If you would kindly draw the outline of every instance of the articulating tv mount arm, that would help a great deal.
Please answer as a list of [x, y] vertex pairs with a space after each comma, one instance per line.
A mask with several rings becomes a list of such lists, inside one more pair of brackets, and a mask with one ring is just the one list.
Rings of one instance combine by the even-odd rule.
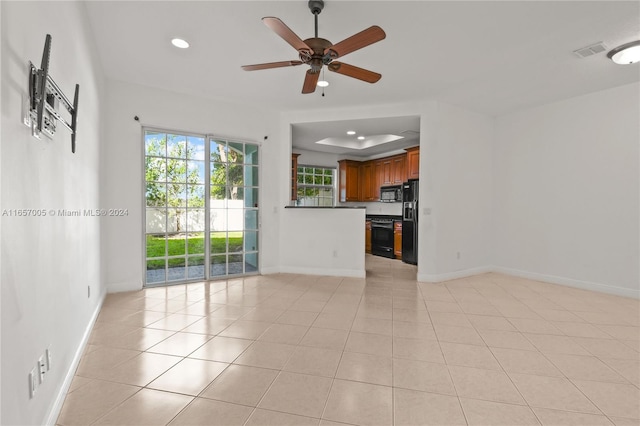
[[[75, 154], [79, 89], [80, 85], [76, 84], [73, 104], [67, 98], [49, 74], [49, 63], [52, 37], [47, 33], [40, 70], [30, 62], [29, 83], [29, 113], [25, 119], [25, 124], [31, 126], [33, 135], [38, 138], [43, 133], [52, 139], [56, 130], [56, 121], [58, 121], [71, 132], [71, 151]], [[71, 123], [67, 122], [58, 111], [60, 101], [71, 117]]]

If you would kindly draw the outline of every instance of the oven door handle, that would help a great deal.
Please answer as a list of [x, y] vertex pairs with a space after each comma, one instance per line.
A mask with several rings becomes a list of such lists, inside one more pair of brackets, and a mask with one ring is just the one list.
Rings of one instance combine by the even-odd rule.
[[374, 228], [385, 229], [389, 229], [393, 230], [393, 222], [389, 223], [376, 223], [372, 222], [371, 227]]

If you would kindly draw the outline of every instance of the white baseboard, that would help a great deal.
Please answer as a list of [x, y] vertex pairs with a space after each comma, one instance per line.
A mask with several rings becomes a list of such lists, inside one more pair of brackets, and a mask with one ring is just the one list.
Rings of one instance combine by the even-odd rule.
[[107, 293], [102, 294], [94, 312], [88, 324], [65, 377], [50, 411], [45, 424], [51, 426], [55, 425], [61, 411], [68, 391], [75, 375], [77, 369], [89, 339], [91, 332], [99, 314]]
[[493, 272], [520, 277], [543, 282], [567, 286], [575, 288], [593, 291], [620, 296], [640, 299], [640, 289], [631, 289], [575, 279], [532, 272], [497, 266], [484, 266], [479, 267], [439, 274], [419, 274], [416, 279], [420, 282], [440, 282], [467, 277], [484, 273]]
[[365, 278], [366, 276], [366, 272], [363, 267], [363, 270], [345, 269], [331, 269], [313, 268], [290, 266], [281, 266], [278, 272], [283, 273], [287, 273], [309, 275], [332, 276], [344, 277]]
[[430, 282], [430, 283], [446, 281], [462, 278], [495, 271], [492, 266], [483, 266], [445, 273], [439, 274], [418, 274], [417, 279], [420, 282]]
[[141, 290], [143, 288], [142, 281], [136, 282], [138, 281], [123, 281], [121, 282], [109, 283], [106, 285], [107, 293], [113, 293], [133, 291]]
[[280, 268], [276, 267], [264, 267], [260, 269], [260, 274], [264, 275], [275, 274], [280, 273], [281, 272]]
[[581, 289], [594, 291], [609, 294], [640, 299], [640, 289], [631, 289], [604, 284], [550, 275], [537, 273], [504, 267], [494, 266], [492, 271], [496, 272], [520, 277], [549, 283], [563, 285]]

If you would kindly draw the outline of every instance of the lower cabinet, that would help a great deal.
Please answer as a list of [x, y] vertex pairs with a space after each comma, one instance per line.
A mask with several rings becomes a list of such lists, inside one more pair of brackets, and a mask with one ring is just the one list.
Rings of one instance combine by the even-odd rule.
[[365, 224], [365, 252], [367, 253], [371, 253], [372, 246], [371, 235], [371, 221], [366, 219]]
[[398, 221], [394, 221], [394, 254], [397, 260], [402, 258], [402, 221]]

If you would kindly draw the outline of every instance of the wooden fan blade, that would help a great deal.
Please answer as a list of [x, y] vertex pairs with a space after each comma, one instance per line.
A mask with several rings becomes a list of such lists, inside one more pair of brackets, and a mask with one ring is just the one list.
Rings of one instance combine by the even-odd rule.
[[312, 51], [306, 43], [301, 39], [285, 24], [278, 18], [274, 17], [264, 17], [262, 19], [265, 25], [277, 34], [294, 48], [298, 51], [303, 50]]
[[381, 74], [373, 72], [368, 70], [344, 63], [338, 62], [331, 62], [328, 66], [328, 70], [370, 83], [374, 83], [380, 80]]
[[342, 57], [352, 52], [384, 39], [386, 36], [385, 32], [378, 26], [372, 26], [334, 45], [324, 50], [325, 54], [333, 52], [338, 56], [333, 57]]
[[320, 73], [318, 72], [313, 73], [311, 69], [309, 69], [306, 74], [303, 86], [302, 93], [305, 94], [312, 93], [315, 91], [319, 77]]
[[282, 67], [302, 65], [302, 61], [294, 60], [292, 61], [284, 61], [268, 63], [257, 64], [251, 65], [245, 65], [241, 68], [246, 71], [250, 71], [268, 69]]

